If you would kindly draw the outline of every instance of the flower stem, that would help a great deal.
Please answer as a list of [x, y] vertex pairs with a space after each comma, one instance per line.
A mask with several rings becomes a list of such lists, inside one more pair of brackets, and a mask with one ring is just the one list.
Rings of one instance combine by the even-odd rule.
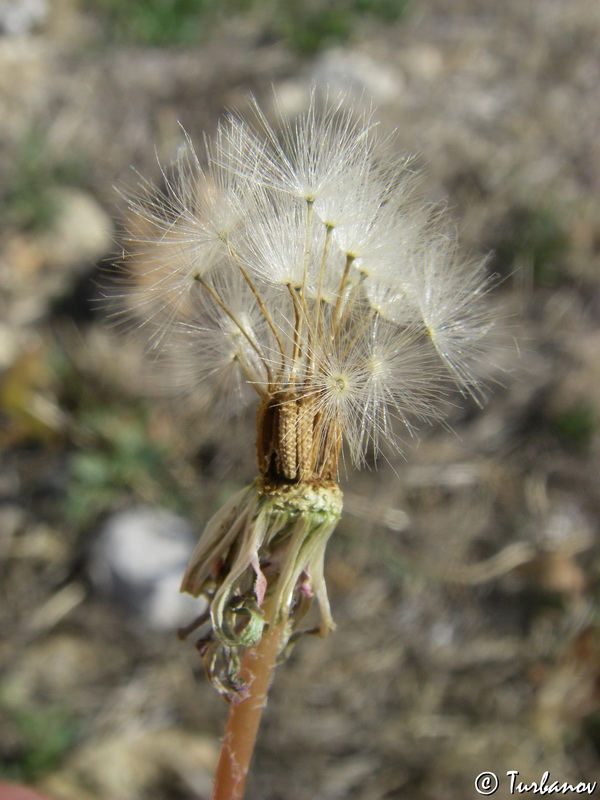
[[257, 646], [246, 650], [243, 660], [240, 676], [249, 687], [249, 693], [244, 699], [232, 705], [224, 733], [219, 761], [217, 767], [211, 800], [242, 800], [263, 710], [266, 705], [268, 692], [271, 684], [278, 654], [280, 641], [285, 626], [284, 622], [277, 625], [269, 624]]

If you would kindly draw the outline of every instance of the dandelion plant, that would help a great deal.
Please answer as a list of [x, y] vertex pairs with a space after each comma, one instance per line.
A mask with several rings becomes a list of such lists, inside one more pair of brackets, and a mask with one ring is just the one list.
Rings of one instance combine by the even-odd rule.
[[126, 296], [144, 325], [152, 350], [176, 352], [187, 387], [225, 413], [256, 403], [258, 478], [237, 494], [208, 522], [183, 577], [182, 591], [207, 599], [206, 612], [180, 633], [185, 638], [194, 633], [210, 679], [231, 706], [215, 782], [213, 800], [241, 798], [274, 665], [303, 631], [303, 621], [315, 600], [319, 611], [318, 633], [325, 635], [334, 627], [324, 577], [325, 549], [343, 510], [338, 478], [342, 464], [361, 465], [384, 449], [397, 447], [399, 431], [412, 433], [417, 423], [440, 416], [440, 400], [451, 384], [480, 401], [479, 369], [488, 319], [480, 301], [489, 284], [482, 263], [460, 259], [455, 238], [438, 208], [418, 195], [418, 174], [410, 159], [394, 157], [389, 143], [380, 139], [372, 115], [348, 111], [344, 98], [320, 108], [313, 93], [308, 111], [292, 123], [280, 117], [276, 132], [256, 105], [254, 125], [230, 115], [206, 147], [202, 166], [189, 140], [183, 145], [173, 172], [165, 173], [162, 192], [144, 180], [128, 199], [137, 220], [131, 239], [130, 286]]

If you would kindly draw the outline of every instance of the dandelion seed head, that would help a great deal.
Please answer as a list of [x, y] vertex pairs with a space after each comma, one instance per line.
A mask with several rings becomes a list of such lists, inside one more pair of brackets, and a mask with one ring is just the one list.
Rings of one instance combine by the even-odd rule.
[[231, 115], [220, 125], [200, 160], [186, 134], [173, 169], [163, 170], [161, 190], [141, 178], [137, 191], [126, 195], [130, 211], [125, 279], [120, 294], [154, 353], [163, 354], [170, 365], [173, 386], [223, 415], [256, 403], [258, 478], [211, 518], [183, 578], [182, 590], [207, 597], [211, 632], [199, 641], [212, 681], [226, 697], [241, 697], [247, 689], [240, 680], [239, 651], [258, 642], [265, 624], [282, 624], [282, 646], [300, 631], [298, 627], [314, 597], [319, 604], [321, 634], [333, 627], [323, 572], [325, 547], [342, 511], [338, 477], [341, 462], [362, 466], [382, 454], [400, 450], [405, 435], [414, 436], [418, 424], [440, 418], [445, 394], [455, 389], [482, 401], [481, 373], [491, 321], [483, 299], [490, 286], [483, 263], [463, 259], [440, 210], [418, 198], [418, 176], [410, 159], [393, 156], [378, 132], [372, 113], [353, 114], [342, 95], [319, 106], [314, 92], [307, 111], [290, 122], [280, 112], [273, 126], [255, 103], [253, 125]]
[[443, 222], [441, 212], [417, 197], [418, 175], [409, 159], [392, 156], [377, 131], [372, 113], [356, 115], [345, 107], [346, 98], [329, 99], [322, 108], [313, 92], [307, 112], [289, 122], [281, 114], [272, 126], [256, 103], [254, 126], [232, 115], [219, 126], [214, 140], [206, 142], [202, 166], [187, 135], [173, 171], [163, 171], [164, 190], [159, 192], [145, 180], [128, 200], [134, 220], [130, 234], [130, 300], [155, 349], [168, 348], [179, 360], [182, 384], [209, 397], [212, 393], [242, 407], [253, 394], [259, 401], [259, 462], [265, 476], [290, 482], [334, 480], [343, 441], [353, 463], [362, 464], [370, 448], [377, 453], [385, 443], [394, 445], [398, 423], [411, 433], [416, 421], [439, 417], [439, 401], [452, 385], [480, 401], [482, 394], [480, 374], [490, 320], [483, 298], [490, 285], [483, 264], [462, 259], [453, 234]]

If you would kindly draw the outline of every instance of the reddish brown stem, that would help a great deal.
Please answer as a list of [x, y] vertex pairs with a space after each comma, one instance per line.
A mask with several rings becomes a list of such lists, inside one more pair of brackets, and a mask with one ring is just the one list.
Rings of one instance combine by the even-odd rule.
[[219, 761], [217, 767], [211, 800], [242, 800], [256, 739], [276, 663], [282, 631], [282, 626], [269, 625], [256, 648], [248, 648], [243, 659], [240, 676], [249, 687], [249, 694], [244, 700], [232, 705], [224, 733]]

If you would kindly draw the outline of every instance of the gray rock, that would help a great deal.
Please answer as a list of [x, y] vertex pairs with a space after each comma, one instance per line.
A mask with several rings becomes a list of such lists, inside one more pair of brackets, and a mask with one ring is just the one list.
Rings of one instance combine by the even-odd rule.
[[326, 50], [319, 56], [310, 70], [297, 77], [279, 82], [276, 87], [277, 101], [272, 100], [272, 109], [289, 116], [295, 116], [308, 108], [312, 91], [316, 90], [318, 98], [323, 99], [327, 96], [334, 98], [341, 94], [352, 107], [369, 109], [373, 102], [379, 107], [396, 102], [405, 91], [405, 78], [401, 71], [379, 61], [360, 51], [342, 48], [332, 48]]
[[0, 0], [0, 33], [11, 36], [25, 35], [29, 33], [47, 18], [49, 7], [48, 0]]
[[368, 105], [372, 100], [380, 106], [397, 100], [406, 88], [402, 73], [388, 64], [376, 60], [365, 53], [354, 50], [339, 48], [334, 48], [325, 51], [317, 61], [314, 68], [311, 82], [320, 88], [327, 88], [330, 93], [334, 95], [339, 92], [350, 94], [356, 104], [363, 100]]
[[187, 522], [182, 518], [163, 509], [148, 507], [139, 507], [113, 514], [102, 526], [90, 550], [88, 570], [97, 592], [108, 600], [119, 604], [130, 613], [141, 618], [148, 627], [157, 630], [174, 629], [189, 622], [203, 610], [203, 601], [179, 593], [179, 586], [197, 537]]
[[38, 235], [37, 241], [45, 254], [50, 267], [58, 271], [71, 272], [84, 271], [94, 261], [104, 256], [113, 249], [113, 236], [114, 226], [110, 217], [95, 199], [89, 193], [70, 187], [57, 187], [52, 188], [49, 199], [56, 208], [56, 217], [50, 229]]

